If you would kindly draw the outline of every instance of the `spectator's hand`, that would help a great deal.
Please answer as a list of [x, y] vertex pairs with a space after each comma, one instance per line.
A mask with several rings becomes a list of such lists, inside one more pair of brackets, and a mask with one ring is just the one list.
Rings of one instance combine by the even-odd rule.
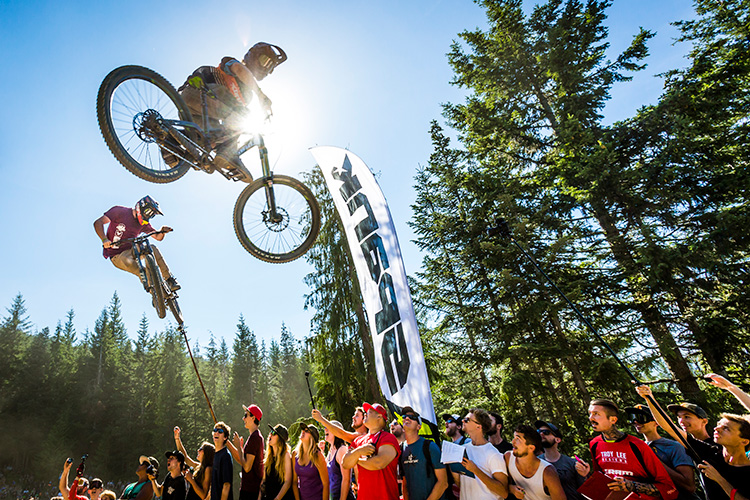
[[477, 473], [479, 469], [477, 465], [472, 461], [465, 457], [464, 456], [461, 463], [463, 467], [464, 467], [471, 472], [475, 474]]
[[105, 248], [110, 248], [112, 247], [112, 243], [110, 240], [106, 240], [102, 242], [102, 246]]
[[150, 481], [154, 481], [156, 480], [156, 476], [151, 474], [147, 474], [148, 478]]
[[726, 390], [731, 389], [734, 385], [725, 378], [717, 374], [711, 373], [704, 376], [704, 378], [708, 380], [711, 384], [722, 389]]
[[609, 489], [613, 491], [631, 491], [629, 488], [629, 484], [627, 484], [632, 482], [622, 477], [617, 477], [614, 482], [608, 483]]
[[696, 467], [700, 470], [710, 479], [714, 481], [718, 481], [722, 477], [716, 469], [711, 465], [705, 461], [704, 461]]
[[646, 385], [641, 385], [636, 387], [636, 391], [639, 395], [645, 399], [646, 399], [653, 396], [652, 391], [650, 387]]
[[72, 466], [72, 459], [68, 458], [64, 464], [63, 468], [63, 472], [69, 472]]
[[519, 500], [523, 500], [525, 495], [525, 491], [521, 488], [518, 486], [514, 484], [510, 485], [509, 486], [509, 491], [513, 496]]
[[192, 471], [191, 473], [190, 469], [186, 469], [185, 473], [184, 474], [185, 478], [190, 482], [192, 482], [194, 481], [194, 477]]
[[179, 438], [180, 440], [181, 433], [181, 429], [177, 426], [175, 426], [173, 432], [174, 430], [174, 436], [176, 442]]
[[244, 450], [244, 444], [243, 439], [237, 432], [233, 432], [233, 442], [234, 446], [240, 450]]
[[313, 409], [311, 413], [312, 418], [317, 421], [317, 422], [322, 424], [322, 415], [320, 411], [316, 409]]
[[578, 474], [584, 477], [588, 476], [591, 470], [591, 466], [587, 463], [583, 461], [579, 460], [576, 460], [576, 463], [575, 468]]
[[372, 456], [375, 452], [375, 447], [371, 444], [366, 444], [357, 448], [356, 450], [360, 457], [367, 457]]
[[173, 228], [172, 228], [168, 226], [162, 226], [160, 230], [161, 232], [168, 233], [173, 231]]

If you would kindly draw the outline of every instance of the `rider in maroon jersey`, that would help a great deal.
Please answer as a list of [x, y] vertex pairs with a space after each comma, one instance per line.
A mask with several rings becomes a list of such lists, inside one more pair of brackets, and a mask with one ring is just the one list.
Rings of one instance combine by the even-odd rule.
[[[132, 243], [126, 242], [113, 246], [115, 243], [135, 237], [142, 233], [150, 233], [156, 231], [148, 222], [154, 215], [163, 215], [157, 202], [149, 196], [144, 196], [133, 208], [118, 206], [112, 207], [94, 222], [94, 230], [101, 240], [103, 248], [103, 256], [111, 261], [114, 266], [140, 277], [139, 270], [132, 251]], [[152, 245], [153, 252], [162, 275], [172, 291], [178, 290], [180, 286], [175, 277], [171, 275], [168, 267], [157, 247]], [[165, 233], [151, 235], [153, 238], [159, 241], [163, 240]], [[171, 232], [172, 228], [163, 225], [159, 231]], [[104, 225], [109, 224], [105, 233]]]

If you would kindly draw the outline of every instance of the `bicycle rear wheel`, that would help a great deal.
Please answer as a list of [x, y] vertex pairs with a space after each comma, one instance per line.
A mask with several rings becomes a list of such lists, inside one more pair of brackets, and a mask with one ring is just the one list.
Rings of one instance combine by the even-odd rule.
[[106, 76], [99, 89], [97, 99], [97, 115], [100, 129], [109, 148], [120, 163], [133, 174], [150, 182], [163, 183], [175, 181], [186, 173], [190, 166], [185, 160], [172, 156], [170, 160], [178, 163], [170, 165], [165, 162], [159, 142], [165, 141], [150, 124], [157, 123], [162, 119], [192, 121], [191, 113], [181, 96], [165, 78], [150, 69], [138, 66], [122, 66], [112, 71]]
[[[320, 228], [320, 210], [313, 194], [306, 186], [294, 178], [282, 175], [274, 175], [270, 178], [259, 178], [244, 189], [237, 200], [234, 211], [234, 225], [236, 234], [243, 247], [255, 257], [266, 262], [275, 263], [289, 262], [302, 256], [314, 243]], [[275, 201], [279, 220], [273, 221], [270, 213], [266, 187], [271, 182], [271, 194]]]
[[148, 281], [149, 289], [153, 299], [153, 304], [156, 310], [158, 317], [162, 320], [166, 315], [164, 293], [162, 280], [159, 268], [153, 255], [148, 254], [141, 257], [145, 260], [143, 263], [146, 270], [146, 274]]

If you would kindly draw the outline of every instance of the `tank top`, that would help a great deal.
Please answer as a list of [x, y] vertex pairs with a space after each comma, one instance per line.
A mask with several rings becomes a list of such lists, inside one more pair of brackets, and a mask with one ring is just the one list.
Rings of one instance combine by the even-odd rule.
[[[331, 460], [327, 461], [327, 465], [330, 489], [330, 496], [331, 500], [339, 500], [341, 493], [342, 474], [340, 465], [336, 460], [336, 454], [338, 453], [338, 449], [334, 449]], [[348, 500], [355, 500], [350, 488], [347, 497]]]
[[[284, 484], [275, 468], [273, 468], [269, 474], [266, 474], [262, 487], [262, 500], [274, 500], [280, 491]], [[282, 500], [294, 500], [293, 489], [290, 485], [290, 487], [282, 498]]]
[[540, 463], [533, 477], [527, 478], [521, 474], [516, 465], [516, 457], [511, 453], [509, 459], [509, 472], [516, 484], [518, 486], [524, 490], [524, 500], [550, 500], [551, 498], [544, 490], [544, 484], [543, 475], [545, 468], [552, 464], [540, 459]]
[[323, 484], [317, 468], [312, 461], [308, 465], [304, 466], [300, 465], [297, 457], [295, 457], [295, 462], [294, 466], [298, 477], [298, 486], [300, 493], [301, 500], [322, 500], [323, 494]]

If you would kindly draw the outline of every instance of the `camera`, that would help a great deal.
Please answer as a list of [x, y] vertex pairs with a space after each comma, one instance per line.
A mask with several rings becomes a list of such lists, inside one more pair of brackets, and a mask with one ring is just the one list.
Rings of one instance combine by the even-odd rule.
[[146, 470], [147, 474], [151, 476], [158, 477], [158, 469], [153, 465], [149, 465]]

